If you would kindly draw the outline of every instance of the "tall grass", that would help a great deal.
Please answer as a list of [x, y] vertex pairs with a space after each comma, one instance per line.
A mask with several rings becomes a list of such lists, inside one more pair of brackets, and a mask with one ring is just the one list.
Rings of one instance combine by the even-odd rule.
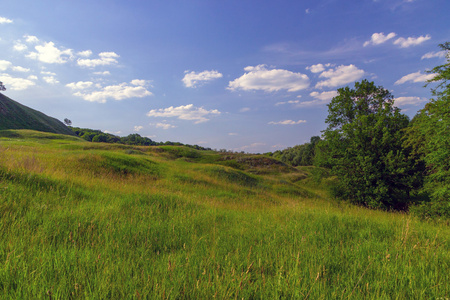
[[327, 199], [317, 186], [305, 184], [303, 173], [256, 175], [216, 164], [208, 157], [195, 157], [209, 164], [189, 162], [150, 148], [114, 148], [77, 141], [42, 142], [25, 139], [0, 139], [0, 298], [9, 299], [51, 298], [56, 299], [120, 299], [124, 298], [189, 299], [275, 299], [436, 299], [450, 297], [450, 242], [448, 225], [427, 223], [404, 214], [373, 211], [337, 203]]

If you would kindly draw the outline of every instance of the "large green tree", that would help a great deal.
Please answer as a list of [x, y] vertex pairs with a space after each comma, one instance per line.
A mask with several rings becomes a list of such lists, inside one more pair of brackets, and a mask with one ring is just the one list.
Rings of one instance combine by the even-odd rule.
[[410, 192], [414, 187], [414, 181], [416, 172], [414, 163], [410, 160], [407, 151], [402, 145], [402, 135], [409, 122], [408, 117], [400, 112], [394, 105], [394, 98], [389, 91], [366, 80], [355, 83], [354, 88], [347, 87], [338, 89], [338, 95], [334, 97], [328, 107], [329, 114], [326, 120], [328, 127], [323, 133], [323, 142], [319, 143], [317, 161], [319, 165], [330, 167], [333, 174], [338, 177], [337, 195], [352, 202], [375, 208], [405, 208], [410, 200]]
[[437, 74], [434, 78], [428, 81], [428, 84], [437, 84], [431, 90], [435, 98], [430, 100], [420, 112], [416, 115], [409, 131], [413, 133], [406, 141], [413, 146], [415, 152], [418, 153], [425, 163], [427, 168], [427, 175], [425, 181], [425, 189], [429, 194], [433, 203], [439, 203], [441, 211], [450, 216], [450, 42], [439, 45], [446, 54], [446, 63], [438, 66], [429, 71], [429, 73]]

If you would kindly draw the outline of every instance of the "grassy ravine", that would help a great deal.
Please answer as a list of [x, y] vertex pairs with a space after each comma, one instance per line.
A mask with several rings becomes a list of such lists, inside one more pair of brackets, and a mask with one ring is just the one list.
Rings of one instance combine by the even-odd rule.
[[148, 299], [337, 299], [448, 299], [450, 295], [450, 228], [445, 224], [423, 222], [405, 214], [376, 211], [339, 204], [327, 198], [325, 193], [308, 178], [310, 168], [293, 169], [256, 156], [222, 154], [177, 147], [135, 147], [119, 145], [89, 143], [73, 137], [27, 131], [0, 131], [0, 299], [7, 299]]

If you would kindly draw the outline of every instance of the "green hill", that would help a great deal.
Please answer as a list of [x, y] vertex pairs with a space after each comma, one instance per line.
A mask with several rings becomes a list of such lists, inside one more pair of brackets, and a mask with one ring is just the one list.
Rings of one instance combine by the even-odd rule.
[[289, 167], [265, 155], [235, 154], [193, 149], [185, 146], [134, 146], [118, 144], [91, 143], [76, 137], [28, 130], [2, 130], [0, 137], [0, 299], [345, 299], [442, 299], [450, 297], [450, 227], [445, 223], [423, 221], [408, 214], [373, 210], [337, 202], [328, 196], [324, 186], [334, 179], [323, 175], [318, 181], [315, 167]]
[[38, 131], [63, 134], [68, 135], [75, 135], [72, 130], [56, 119], [48, 116], [38, 111], [23, 105], [11, 99], [0, 93], [0, 130], [13, 129], [29, 129]]

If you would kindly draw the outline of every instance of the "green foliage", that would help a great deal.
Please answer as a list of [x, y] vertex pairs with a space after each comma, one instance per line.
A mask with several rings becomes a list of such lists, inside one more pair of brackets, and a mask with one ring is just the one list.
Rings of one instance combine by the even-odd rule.
[[448, 42], [439, 46], [447, 52], [447, 63], [434, 68], [429, 72], [437, 74], [429, 83], [438, 82], [437, 87], [433, 88], [432, 92], [436, 99], [431, 99], [419, 113], [415, 116], [414, 121], [409, 129], [410, 137], [404, 141], [412, 148], [414, 153], [426, 166], [426, 174], [424, 190], [429, 194], [431, 203], [426, 201], [415, 209], [415, 213], [424, 217], [445, 217], [450, 218], [450, 109], [450, 43]]
[[315, 149], [316, 145], [320, 140], [320, 136], [313, 136], [310, 141], [310, 142], [285, 149], [281, 151], [277, 151], [271, 154], [271, 156], [293, 166], [311, 166], [313, 163], [313, 159], [315, 155]]
[[374, 208], [404, 208], [410, 200], [410, 193], [414, 186], [415, 163], [409, 160], [407, 150], [402, 147], [402, 141], [403, 129], [408, 126], [409, 120], [407, 116], [400, 113], [398, 108], [393, 106], [393, 97], [389, 91], [363, 79], [362, 83], [356, 81], [354, 90], [347, 87], [338, 89], [338, 95], [334, 97], [328, 106], [329, 114], [326, 120], [328, 126], [323, 135], [324, 141], [319, 144], [318, 149], [317, 164], [323, 166], [330, 166], [334, 175], [338, 177], [337, 195], [345, 199]]

